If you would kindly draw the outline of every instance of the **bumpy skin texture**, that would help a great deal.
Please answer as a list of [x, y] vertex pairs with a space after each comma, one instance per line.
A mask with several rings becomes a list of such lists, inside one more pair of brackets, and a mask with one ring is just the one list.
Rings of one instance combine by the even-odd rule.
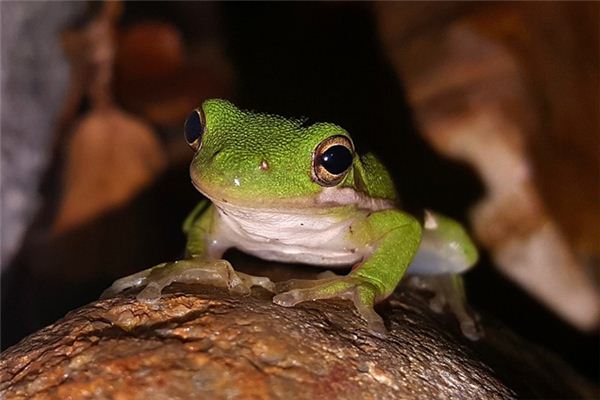
[[[312, 159], [314, 150], [321, 141], [333, 135], [350, 136], [342, 127], [329, 123], [318, 123], [306, 126], [306, 119], [290, 119], [274, 115], [243, 111], [224, 100], [207, 100], [202, 106], [206, 127], [200, 150], [196, 153], [190, 168], [192, 179], [201, 191], [210, 197], [226, 199], [231, 202], [241, 202], [245, 205], [259, 204], [262, 208], [270, 203], [280, 207], [285, 204], [301, 202], [302, 206], [322, 208], [322, 205], [311, 203], [311, 198], [319, 194], [323, 188], [312, 179]], [[339, 186], [353, 188], [373, 198], [380, 198], [394, 201], [396, 196], [392, 180], [383, 165], [372, 155], [355, 157], [353, 167]], [[263, 162], [268, 163], [265, 169], [260, 168]]]
[[[183, 226], [188, 237], [187, 254], [189, 259], [161, 265], [115, 282], [110, 292], [116, 292], [132, 286], [147, 286], [137, 298], [156, 301], [164, 287], [173, 282], [201, 282], [226, 287], [233, 291], [247, 293], [254, 284], [279, 293], [272, 300], [282, 306], [293, 306], [301, 302], [337, 297], [351, 299], [373, 333], [384, 334], [386, 329], [380, 316], [373, 310], [374, 304], [392, 294], [418, 251], [422, 236], [422, 228], [415, 218], [395, 208], [396, 193], [390, 175], [376, 157], [370, 154], [360, 157], [354, 150], [349, 134], [342, 127], [329, 123], [308, 124], [306, 120], [293, 119], [241, 110], [225, 100], [209, 100], [191, 115], [186, 126], [186, 139], [196, 151], [190, 167], [192, 182], [213, 204], [203, 202], [193, 211]], [[354, 265], [348, 276], [331, 276], [315, 280], [293, 280], [274, 285], [270, 280], [236, 272], [229, 263], [218, 259], [231, 247], [271, 260], [329, 266]], [[432, 223], [426, 229], [426, 236], [433, 245], [423, 246], [428, 263], [446, 273], [470, 267], [476, 258], [464, 256], [476, 254], [475, 248], [457, 222], [432, 215]], [[335, 180], [325, 184], [318, 166], [321, 149], [333, 139], [343, 143], [351, 157]]]

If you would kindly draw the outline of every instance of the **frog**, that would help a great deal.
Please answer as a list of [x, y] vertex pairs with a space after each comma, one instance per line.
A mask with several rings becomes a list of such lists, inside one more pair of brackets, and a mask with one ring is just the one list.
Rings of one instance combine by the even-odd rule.
[[[447, 304], [458, 318], [463, 334], [475, 340], [481, 335], [477, 323], [467, 308], [461, 274], [472, 268], [478, 260], [478, 249], [460, 222], [435, 212], [425, 211], [423, 221], [402, 210], [391, 174], [374, 154], [358, 154], [349, 132], [337, 124], [326, 122], [311, 122], [306, 118], [292, 118], [241, 109], [224, 99], [208, 99], [190, 113], [184, 124], [184, 138], [194, 153], [189, 169], [192, 184], [205, 197], [188, 216], [182, 227], [187, 237], [186, 255], [183, 259], [161, 264], [115, 281], [104, 297], [133, 288], [140, 289], [137, 299], [150, 302], [158, 300], [164, 288], [175, 282], [207, 284], [228, 289], [232, 293], [249, 294], [253, 287], [261, 287], [274, 294], [272, 301], [279, 306], [292, 307], [304, 302], [338, 298], [350, 300], [370, 332], [381, 337], [387, 334], [385, 323], [374, 307], [392, 294], [405, 275], [425, 277], [417, 281], [417, 286], [438, 290], [434, 300], [439, 310]], [[327, 272], [314, 279], [294, 279], [276, 283], [267, 278], [236, 271], [222, 256], [231, 247], [269, 261], [314, 265], [325, 269], [352, 268], [345, 276]]]

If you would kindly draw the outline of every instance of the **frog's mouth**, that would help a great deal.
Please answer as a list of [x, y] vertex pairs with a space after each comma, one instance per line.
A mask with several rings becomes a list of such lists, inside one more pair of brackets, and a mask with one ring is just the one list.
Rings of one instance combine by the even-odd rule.
[[246, 208], [280, 210], [287, 213], [313, 213], [326, 212], [333, 208], [346, 207], [350, 206], [369, 211], [376, 211], [393, 208], [397, 205], [393, 200], [377, 198], [373, 198], [350, 187], [325, 187], [317, 194], [311, 196], [280, 199], [261, 199], [254, 197], [242, 198], [228, 195], [214, 187], [209, 189], [204, 186], [192, 170], [191, 172], [191, 180], [194, 187], [201, 193], [218, 207], [235, 206]]
[[212, 201], [213, 203], [221, 201], [222, 202], [227, 202], [229, 201], [225, 199], [215, 193], [211, 193], [211, 191], [204, 188], [195, 177], [194, 173], [195, 172], [191, 171], [191, 182], [195, 189], [208, 199]]
[[227, 195], [224, 190], [213, 187], [209, 189], [204, 186], [199, 180], [195, 179], [192, 173], [192, 183], [196, 190], [197, 190], [219, 208], [226, 208], [232, 206], [250, 209], [255, 209], [286, 210], [290, 211], [295, 210], [305, 210], [308, 212], [318, 206], [313, 198], [304, 198], [300, 197], [293, 199], [279, 199], [275, 200], [259, 199], [255, 197], [242, 197]]
[[232, 185], [223, 187], [218, 185], [207, 184], [200, 173], [190, 165], [190, 175], [193, 186], [202, 194], [218, 207], [225, 206], [234, 206], [246, 208], [261, 209], [283, 209], [288, 208], [309, 209], [315, 206], [313, 198], [306, 198], [270, 199], [254, 195], [248, 195], [239, 190], [235, 191], [235, 185], [239, 186], [239, 182], [236, 183], [237, 179], [234, 179]]

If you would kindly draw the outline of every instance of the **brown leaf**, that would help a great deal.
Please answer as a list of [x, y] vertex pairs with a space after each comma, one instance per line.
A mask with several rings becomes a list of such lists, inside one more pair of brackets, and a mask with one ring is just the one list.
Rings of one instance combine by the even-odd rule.
[[64, 190], [57, 217], [53, 226], [54, 233], [59, 233], [95, 218], [104, 213], [129, 201], [141, 190], [150, 185], [166, 166], [166, 157], [151, 127], [142, 121], [115, 108], [109, 108], [91, 112], [80, 120], [67, 146], [66, 165], [63, 175], [63, 184]]

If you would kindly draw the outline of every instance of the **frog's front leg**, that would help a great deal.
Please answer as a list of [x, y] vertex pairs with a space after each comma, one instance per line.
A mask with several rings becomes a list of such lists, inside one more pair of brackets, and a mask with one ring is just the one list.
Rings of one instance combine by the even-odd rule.
[[277, 286], [279, 291], [285, 291], [272, 298], [276, 304], [289, 307], [304, 301], [333, 298], [343, 298], [352, 300], [357, 310], [367, 323], [369, 330], [377, 334], [385, 334], [386, 330], [382, 319], [373, 309], [375, 303], [384, 299], [392, 293], [400, 281], [419, 246], [421, 235], [421, 227], [413, 217], [398, 210], [390, 209], [371, 213], [351, 224], [347, 237], [349, 243], [365, 250], [366, 254], [363, 260], [357, 264], [347, 276], [334, 277], [309, 281], [305, 280], [289, 281]]
[[235, 271], [229, 262], [220, 258], [228, 247], [227, 243], [219, 237], [214, 219], [214, 207], [206, 202], [199, 204], [186, 220], [184, 224], [184, 231], [188, 236], [188, 242], [186, 248], [187, 258], [179, 261], [163, 263], [132, 275], [119, 279], [103, 293], [102, 297], [109, 297], [130, 288], [143, 288], [136, 297], [141, 301], [154, 301], [160, 298], [163, 289], [173, 283], [180, 283], [205, 284], [213, 286], [226, 288], [231, 292], [241, 294], [248, 294], [252, 286], [260, 286], [270, 291], [274, 291], [275, 287], [269, 278], [254, 276]]

